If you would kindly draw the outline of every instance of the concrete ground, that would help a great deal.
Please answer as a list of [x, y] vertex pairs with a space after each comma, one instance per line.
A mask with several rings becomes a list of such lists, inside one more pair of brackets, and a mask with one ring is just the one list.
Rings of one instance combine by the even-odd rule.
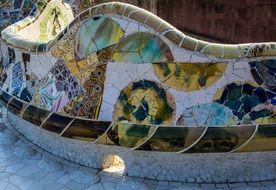
[[33, 144], [11, 127], [9, 123], [4, 123], [0, 112], [0, 190], [41, 190], [43, 189], [56, 190], [60, 189], [65, 190], [80, 190], [84, 189], [91, 190], [161, 190], [230, 190], [276, 190], [276, 181], [266, 181], [250, 183], [232, 183], [216, 184], [212, 183], [208, 184], [185, 183], [168, 181], [159, 181], [140, 178], [127, 177], [122, 175], [122, 168], [110, 168], [105, 171], [84, 167], [74, 163], [67, 161], [48, 153]]

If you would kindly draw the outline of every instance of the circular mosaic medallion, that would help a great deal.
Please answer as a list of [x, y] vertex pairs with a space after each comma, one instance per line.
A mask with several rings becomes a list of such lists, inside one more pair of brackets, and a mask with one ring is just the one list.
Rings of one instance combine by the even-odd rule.
[[269, 117], [273, 112], [266, 109], [267, 105], [271, 104], [272, 105], [276, 104], [275, 98], [276, 99], [275, 93], [257, 85], [249, 82], [243, 84], [239, 82], [229, 84], [220, 90], [218, 90], [213, 99], [215, 101], [222, 104], [227, 107], [231, 109], [234, 115], [238, 117], [240, 121], [241, 120], [246, 121], [245, 123], [249, 123], [258, 119], [258, 118]]
[[77, 60], [81, 60], [86, 57], [103, 49], [109, 47], [118, 43], [122, 37], [123, 37], [124, 33], [119, 24], [110, 18], [103, 16], [95, 16], [95, 17], [85, 20], [81, 25], [76, 34], [75, 43], [75, 52], [76, 58]]
[[184, 110], [180, 117], [178, 119], [176, 125], [180, 126], [191, 127], [201, 127], [205, 126], [214, 127], [225, 126], [230, 125], [234, 125], [238, 124], [238, 119], [233, 114], [231, 110], [231, 109], [220, 104], [215, 102], [216, 103], [209, 103], [193, 106]]
[[122, 39], [118, 45], [117, 45], [112, 58], [113, 60], [118, 62], [133, 63], [137, 64], [140, 63], [157, 63], [162, 62], [173, 61], [174, 60], [173, 55], [171, 51], [169, 46], [157, 36], [151, 33], [147, 32], [136, 32], [128, 35]]
[[187, 92], [191, 91], [198, 90], [205, 87], [205, 88], [210, 86], [220, 79], [223, 75], [227, 67], [227, 63], [156, 63], [158, 64], [153, 64], [153, 68], [156, 76], [158, 77], [160, 81], [164, 83], [168, 86], [178, 90], [186, 91]]
[[175, 114], [175, 102], [171, 94], [163, 88], [162, 89], [161, 85], [153, 81], [145, 80], [140, 81], [131, 83], [122, 90], [115, 106], [113, 117], [113, 121], [128, 121], [141, 124], [172, 124]]

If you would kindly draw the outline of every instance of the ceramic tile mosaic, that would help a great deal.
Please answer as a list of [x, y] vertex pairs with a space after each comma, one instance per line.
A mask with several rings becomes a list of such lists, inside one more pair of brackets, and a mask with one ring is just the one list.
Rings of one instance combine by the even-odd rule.
[[68, 20], [65, 14], [60, 9], [57, 5], [49, 10], [44, 20], [40, 23], [39, 27], [40, 31], [39, 39], [42, 41], [46, 41], [46, 42], [54, 37], [68, 24]]
[[14, 64], [12, 68], [12, 85], [11, 83], [12, 93], [13, 95], [17, 95], [20, 91], [22, 87], [23, 83], [23, 71], [22, 66], [20, 62], [19, 62], [15, 64]]
[[[40, 2], [32, 13], [35, 17], [28, 17], [2, 31], [3, 43], [1, 49], [3, 53], [1, 74], [4, 81], [2, 90], [32, 104], [22, 114], [23, 104], [16, 99], [9, 102], [6, 95], [1, 96], [2, 101], [16, 114], [20, 113], [24, 119], [47, 130], [60, 134], [64, 137], [92, 141], [101, 144], [124, 146], [132, 149], [183, 152], [224, 152], [239, 151], [249, 139], [258, 144], [264, 141], [253, 139], [259, 135], [252, 132], [272, 127], [276, 121], [276, 81], [275, 77], [276, 59], [276, 42], [267, 43], [230, 45], [205, 42], [187, 36], [153, 14], [134, 6], [117, 2], [102, 4], [90, 8], [74, 18], [69, 5], [59, 0], [52, 0], [47, 3]], [[269, 146], [276, 148], [274, 144]]]

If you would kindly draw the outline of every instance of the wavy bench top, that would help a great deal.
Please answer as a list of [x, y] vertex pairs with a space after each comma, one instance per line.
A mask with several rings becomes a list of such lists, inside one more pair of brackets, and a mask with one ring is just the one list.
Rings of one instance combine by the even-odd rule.
[[211, 43], [193, 38], [186, 35], [165, 21], [153, 14], [145, 10], [129, 4], [117, 2], [111, 2], [109, 3], [104, 3], [90, 8], [81, 13], [61, 32], [53, 39], [47, 42], [40, 42], [24, 38], [24, 36], [20, 36], [18, 33], [28, 26], [35, 22], [39, 17], [47, 4], [44, 4], [29, 16], [23, 20], [16, 23], [8, 27], [2, 31], [2, 41], [7, 44], [7, 45], [25, 52], [42, 53], [47, 52], [63, 38], [69, 33], [70, 29], [82, 21], [88, 18], [100, 15], [107, 15], [120, 16], [137, 22], [152, 30], [156, 33], [163, 36], [168, 39], [174, 44], [179, 47], [205, 55], [218, 58], [230, 59], [243, 58], [250, 58], [268, 56], [276, 56], [276, 42], [264, 43], [237, 44], [235, 45], [227, 44]]

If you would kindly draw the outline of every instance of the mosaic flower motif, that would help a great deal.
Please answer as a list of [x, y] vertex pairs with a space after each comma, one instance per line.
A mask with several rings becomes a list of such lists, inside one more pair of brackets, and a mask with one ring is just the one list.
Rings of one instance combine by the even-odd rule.
[[272, 60], [255, 61], [249, 62], [250, 68], [251, 66], [251, 71], [252, 75], [255, 80], [259, 85], [263, 85], [274, 92], [276, 92], [276, 60], [274, 60], [270, 59]]
[[112, 59], [119, 62], [136, 63], [157, 63], [161, 62], [174, 61], [173, 56], [171, 51], [168, 45], [160, 39], [160, 38], [153, 34], [148, 32], [137, 32], [128, 35], [123, 39], [120, 42], [117, 46]]
[[238, 123], [238, 118], [233, 115], [232, 110], [218, 103], [207, 103], [205, 104], [201, 104], [193, 106], [184, 110], [180, 117], [177, 121], [176, 125], [180, 126], [191, 127], [201, 127], [203, 126], [214, 127], [232, 125], [234, 125]]
[[83, 22], [78, 31], [76, 35], [75, 44], [75, 48], [76, 58], [79, 60], [85, 58], [91, 54], [110, 46], [118, 43], [121, 38], [122, 38], [124, 33], [120, 27], [118, 23], [117, 23], [113, 20], [104, 16], [97, 16], [87, 20]]
[[61, 96], [63, 95], [61, 91], [58, 91], [55, 84], [56, 84], [56, 81], [53, 75], [49, 75], [45, 82], [44, 83], [40, 88], [39, 93], [41, 98], [44, 105], [47, 110], [51, 110], [56, 101], [58, 101]]
[[103, 93], [104, 89], [105, 73], [106, 69], [106, 65], [102, 65], [100, 66], [91, 68], [91, 71], [90, 69], [86, 70], [89, 71], [89, 74], [85, 81], [83, 85], [85, 92], [73, 99], [64, 109], [65, 112], [75, 116], [88, 117], [88, 118], [97, 119], [98, 117], [101, 106]]
[[17, 95], [20, 91], [23, 84], [23, 71], [22, 66], [20, 62], [15, 63], [12, 69], [12, 85], [11, 83], [12, 93], [13, 95]]
[[[252, 84], [248, 83], [241, 84], [240, 82], [235, 82], [237, 83], [232, 83], [217, 91], [217, 92], [214, 97], [215, 101], [224, 105], [232, 110], [234, 115], [238, 117], [240, 121], [241, 120], [242, 120], [245, 115], [251, 113], [255, 107], [261, 104], [267, 103], [271, 103], [275, 105], [276, 101], [275, 100], [275, 93], [271, 91], [265, 89], [261, 87], [257, 87]], [[255, 116], [254, 119], [256, 119]]]
[[158, 64], [153, 64], [153, 68], [157, 77], [159, 78], [159, 80], [168, 86], [174, 88], [178, 90], [189, 92], [190, 91], [199, 90], [202, 88], [206, 88], [210, 86], [220, 79], [223, 75], [227, 67], [227, 63], [156, 63]]
[[171, 124], [173, 120], [175, 113], [175, 103], [173, 98], [171, 94], [161, 87], [161, 85], [153, 81], [145, 80], [140, 81], [131, 83], [123, 89], [117, 101], [113, 115], [113, 121], [128, 121], [136, 123], [145, 124]]
[[72, 100], [84, 92], [84, 88], [81, 86], [80, 85], [76, 77], [71, 74], [69, 70], [66, 66], [62, 60], [58, 60], [55, 65], [51, 70], [51, 72], [54, 76], [56, 81], [56, 87], [58, 91], [65, 91], [68, 96], [69, 99]]

